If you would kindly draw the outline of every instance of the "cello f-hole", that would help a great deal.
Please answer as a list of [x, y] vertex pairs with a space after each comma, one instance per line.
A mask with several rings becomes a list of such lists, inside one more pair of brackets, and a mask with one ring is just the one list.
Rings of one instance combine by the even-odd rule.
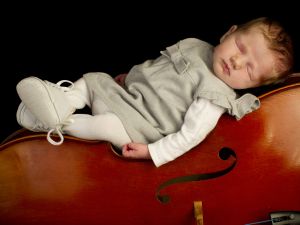
[[221, 148], [218, 154], [219, 158], [223, 160], [227, 160], [230, 158], [228, 157], [232, 157], [236, 158], [236, 153], [233, 151], [234, 150], [228, 147], [224, 147], [222, 148]]

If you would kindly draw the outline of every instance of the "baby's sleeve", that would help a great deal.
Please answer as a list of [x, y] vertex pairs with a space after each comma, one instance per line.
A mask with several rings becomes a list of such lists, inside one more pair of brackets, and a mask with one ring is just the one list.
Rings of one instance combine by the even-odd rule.
[[203, 98], [198, 98], [191, 104], [185, 116], [183, 124], [181, 128], [178, 132], [170, 134], [159, 140], [155, 142], [148, 145], [149, 151], [154, 164], [158, 167], [168, 162], [173, 160], [182, 155], [205, 139], [205, 138], [213, 129], [216, 125], [218, 121], [221, 116], [225, 111], [223, 107], [216, 105], [212, 103], [208, 100]]

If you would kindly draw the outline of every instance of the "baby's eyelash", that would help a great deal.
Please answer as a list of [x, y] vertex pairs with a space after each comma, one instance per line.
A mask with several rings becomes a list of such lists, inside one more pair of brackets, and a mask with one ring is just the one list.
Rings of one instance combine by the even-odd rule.
[[253, 75], [251, 69], [251, 67], [249, 66], [247, 66], [246, 69], [250, 79], [251, 81], [253, 79]]

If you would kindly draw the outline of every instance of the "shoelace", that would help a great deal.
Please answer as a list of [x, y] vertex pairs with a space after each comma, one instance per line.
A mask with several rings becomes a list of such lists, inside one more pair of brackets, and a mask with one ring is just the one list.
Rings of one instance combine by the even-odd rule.
[[[64, 91], [69, 91], [73, 89], [74, 87], [74, 83], [68, 80], [62, 80], [56, 83], [52, 83], [52, 82], [45, 81], [48, 85], [58, 88]], [[60, 86], [64, 83], [68, 83], [71, 85], [68, 87], [64, 86]]]
[[[47, 138], [48, 142], [52, 144], [53, 145], [61, 145], [63, 143], [64, 139], [63, 132], [61, 128], [63, 127], [61, 126], [69, 125], [73, 123], [74, 121], [73, 119], [69, 119], [65, 121], [64, 122], [59, 124], [54, 128], [50, 129], [47, 134]], [[60, 140], [58, 141], [53, 140], [51, 137], [51, 136], [54, 132], [55, 133], [59, 136]]]
[[[67, 125], [69, 125], [74, 122], [72, 119], [69, 119], [61, 123], [56, 125], [56, 127], [49, 130], [47, 134], [47, 138], [48, 142], [52, 144], [53, 145], [60, 145], [63, 143], [64, 139], [62, 128], [62, 126]], [[50, 82], [47, 84], [54, 86], [63, 90], [64, 91], [70, 91], [74, 86], [73, 82], [72, 82], [68, 80], [61, 80], [55, 84]], [[53, 140], [51, 137], [51, 136], [54, 132], [55, 133], [59, 136], [60, 140], [58, 141]], [[69, 87], [61, 86], [64, 83], [69, 83], [70, 85]]]

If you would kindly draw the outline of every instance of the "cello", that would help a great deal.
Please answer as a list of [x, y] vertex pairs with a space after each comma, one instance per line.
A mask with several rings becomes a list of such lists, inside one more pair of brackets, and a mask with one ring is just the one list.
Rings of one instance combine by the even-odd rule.
[[217, 126], [202, 143], [174, 161], [157, 168], [149, 160], [128, 160], [119, 155], [110, 143], [102, 141], [88, 141], [66, 136], [64, 144], [59, 146], [49, 145], [43, 133], [34, 133], [21, 129], [6, 139], [0, 146], [0, 224], [47, 225], [79, 225], [83, 224], [92, 225], [100, 224], [111, 225], [121, 224], [125, 225], [152, 224], [176, 225], [189, 224], [222, 225], [240, 225], [265, 220], [272, 211], [300, 211], [300, 80], [296, 78], [290, 83], [261, 95], [261, 108], [238, 121], [227, 115], [222, 116]]

